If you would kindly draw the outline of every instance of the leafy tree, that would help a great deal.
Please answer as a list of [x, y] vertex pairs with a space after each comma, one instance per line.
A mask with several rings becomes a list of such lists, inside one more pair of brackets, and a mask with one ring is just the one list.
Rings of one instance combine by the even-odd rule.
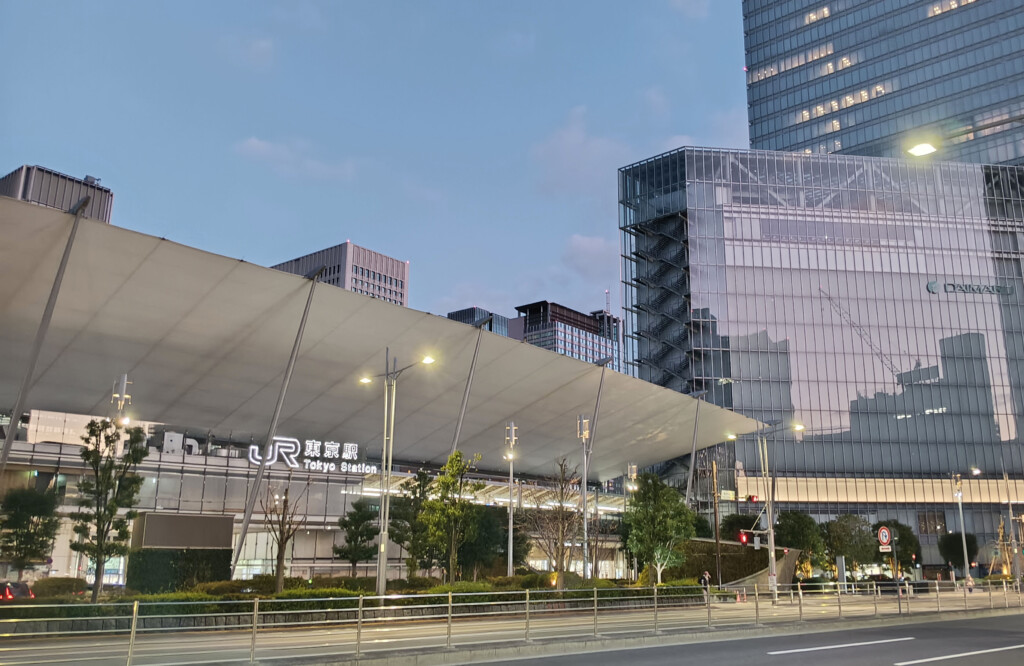
[[860, 564], [873, 561], [876, 544], [875, 534], [871, 530], [870, 526], [863, 517], [854, 515], [841, 515], [821, 526], [822, 537], [828, 563], [834, 568], [836, 564], [836, 558], [841, 555], [850, 563], [851, 570], [856, 568]]
[[9, 563], [18, 573], [18, 580], [21, 580], [24, 570], [33, 568], [46, 559], [52, 550], [60, 522], [57, 512], [58, 501], [55, 493], [39, 491], [34, 488], [16, 488], [8, 491], [0, 501], [0, 559]]
[[[940, 554], [946, 562], [950, 562], [962, 572], [966, 571], [965, 564], [963, 561], [963, 542], [960, 532], [954, 532], [940, 536], [938, 543], [938, 547]], [[968, 533], [966, 536], [967, 554], [970, 561], [974, 561], [978, 553], [978, 547], [976, 535]]]
[[731, 514], [722, 518], [720, 522], [720, 538], [724, 540], [736, 541], [740, 541], [740, 533], [745, 530], [756, 529], [758, 524], [758, 516], [746, 514]]
[[91, 474], [80, 479], [78, 486], [80, 511], [72, 512], [73, 530], [82, 540], [71, 545], [72, 550], [83, 553], [94, 562], [96, 574], [91, 599], [94, 604], [102, 591], [105, 565], [111, 557], [127, 555], [129, 550], [129, 524], [138, 514], [132, 507], [136, 504], [143, 480], [135, 471], [148, 453], [145, 443], [145, 435], [141, 427], [132, 427], [123, 432], [129, 437], [124, 443], [123, 454], [117, 455], [123, 439], [121, 425], [108, 419], [90, 420], [82, 439], [85, 445], [80, 454]]
[[629, 548], [641, 562], [656, 566], [659, 584], [662, 571], [670, 564], [657, 568], [658, 563], [674, 559], [666, 554], [675, 550], [676, 544], [694, 537], [694, 514], [686, 505], [678, 490], [667, 485], [655, 474], [645, 473], [637, 477], [637, 489], [633, 494], [629, 508], [623, 518], [629, 525]]
[[432, 551], [427, 527], [422, 518], [421, 512], [424, 504], [429, 497], [429, 490], [432, 479], [431, 474], [420, 468], [415, 476], [405, 481], [401, 486], [402, 495], [392, 498], [389, 538], [404, 549], [408, 556], [405, 562], [410, 576], [418, 569], [428, 569], [434, 566], [436, 558], [431, 556]]
[[[876, 522], [872, 527], [872, 533], [877, 537], [878, 529], [883, 525], [888, 527], [892, 533], [900, 569], [914, 569], [916, 555], [916, 561], [920, 561], [921, 557], [920, 543], [912, 528], [893, 519]], [[883, 553], [874, 547], [875, 561], [881, 563], [892, 563], [892, 553]]]
[[306, 514], [302, 510], [304, 502], [302, 501], [309, 488], [308, 480], [299, 496], [293, 500], [290, 496], [291, 474], [289, 473], [282, 492], [268, 484], [265, 498], [259, 499], [264, 516], [264, 521], [275, 543], [276, 550], [275, 567], [275, 593], [281, 593], [284, 588], [285, 559], [288, 545], [306, 522]]
[[550, 481], [552, 493], [550, 508], [538, 508], [527, 511], [524, 516], [527, 530], [531, 535], [537, 548], [545, 554], [555, 574], [555, 586], [559, 591], [565, 588], [565, 573], [570, 565], [574, 551], [577, 547], [582, 526], [581, 513], [576, 509], [579, 499], [578, 493], [575, 489], [580, 482], [577, 468], [570, 467], [566, 457], [556, 460], [555, 475]]
[[475, 520], [478, 516], [472, 501], [467, 497], [472, 497], [483, 487], [482, 483], [471, 481], [468, 476], [474, 465], [480, 458], [479, 454], [467, 459], [461, 451], [456, 451], [450, 455], [431, 487], [431, 497], [424, 502], [420, 516], [427, 527], [429, 542], [443, 555], [448, 582], [454, 581], [459, 572], [459, 550], [466, 541], [475, 538], [477, 526]]
[[811, 565], [819, 559], [824, 551], [824, 544], [818, 523], [810, 515], [799, 512], [782, 512], [778, 516], [775, 528], [775, 538], [777, 546], [799, 549], [800, 553], [798, 566], [809, 574]]
[[694, 517], [694, 522], [695, 538], [714, 538], [714, 531], [709, 521], [703, 515], [696, 514]]
[[367, 498], [360, 498], [352, 503], [349, 512], [338, 520], [339, 528], [345, 532], [345, 544], [341, 546], [334, 546], [333, 550], [336, 557], [348, 561], [352, 567], [351, 575], [354, 579], [357, 575], [357, 566], [359, 562], [371, 559], [376, 551], [372, 541], [377, 534], [376, 522], [379, 512], [371, 504]]

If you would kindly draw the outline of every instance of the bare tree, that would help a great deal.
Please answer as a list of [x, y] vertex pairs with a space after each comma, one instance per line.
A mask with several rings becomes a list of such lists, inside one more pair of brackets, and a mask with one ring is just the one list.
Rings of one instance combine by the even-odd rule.
[[556, 461], [555, 476], [551, 479], [553, 494], [550, 501], [551, 507], [533, 509], [525, 514], [525, 523], [534, 543], [547, 557], [551, 563], [556, 576], [556, 589], [564, 589], [564, 573], [568, 570], [574, 553], [577, 548], [582, 524], [582, 518], [578, 510], [578, 493], [576, 489], [581, 481], [576, 467], [570, 467], [566, 457]]
[[268, 482], [266, 495], [260, 501], [265, 523], [273, 538], [276, 546], [275, 578], [276, 577], [275, 589], [278, 594], [284, 589], [284, 561], [288, 545], [298, 531], [305, 525], [306, 519], [305, 511], [300, 512], [302, 500], [308, 491], [309, 485], [308, 480], [297, 498], [290, 499], [291, 475], [290, 473], [282, 491]]

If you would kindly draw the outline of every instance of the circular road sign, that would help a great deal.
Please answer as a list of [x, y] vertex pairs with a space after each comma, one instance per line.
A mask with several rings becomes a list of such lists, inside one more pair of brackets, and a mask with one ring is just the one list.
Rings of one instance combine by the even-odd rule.
[[890, 544], [892, 537], [890, 529], [886, 526], [882, 526], [878, 529], [878, 533], [877, 535], [880, 545], [885, 546]]

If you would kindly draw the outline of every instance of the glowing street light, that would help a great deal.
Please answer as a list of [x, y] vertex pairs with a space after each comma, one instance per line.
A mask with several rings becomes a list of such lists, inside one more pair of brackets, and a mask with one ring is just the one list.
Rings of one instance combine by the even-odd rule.
[[925, 142], [913, 146], [906, 151], [914, 157], [922, 157], [937, 152], [938, 149], [930, 143]]

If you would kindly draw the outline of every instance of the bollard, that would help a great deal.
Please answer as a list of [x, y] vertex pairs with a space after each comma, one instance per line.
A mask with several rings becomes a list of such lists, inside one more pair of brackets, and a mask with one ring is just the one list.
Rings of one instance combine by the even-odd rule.
[[253, 605], [252, 630], [250, 652], [250, 663], [255, 663], [255, 654], [258, 623], [258, 614], [259, 598], [256, 598]]
[[760, 624], [759, 613], [759, 601], [758, 586], [756, 583], [754, 586], [754, 599], [755, 621], [755, 626], [758, 626]]
[[598, 634], [598, 589], [595, 587], [593, 590], [593, 624], [594, 626], [593, 631], [595, 638]]
[[360, 655], [361, 651], [361, 638], [363, 622], [363, 615], [364, 599], [362, 594], [360, 594], [358, 602], [357, 619], [357, 626], [356, 637], [355, 652], [357, 659]]
[[937, 612], [941, 614], [941, 604], [940, 585], [937, 579], [935, 582], [935, 588], [937, 607]]
[[528, 588], [526, 591], [525, 604], [525, 640], [530, 641], [530, 591]]
[[657, 587], [654, 585], [653, 592], [654, 621], [654, 631], [656, 634], [659, 630], [658, 625], [659, 616], [658, 615], [658, 600]]
[[448, 591], [447, 625], [446, 645], [449, 649], [451, 647], [452, 625], [452, 592]]
[[136, 634], [137, 623], [139, 602], [136, 600], [133, 604], [129, 643], [126, 664], [126, 666], [130, 666], [133, 654]]

